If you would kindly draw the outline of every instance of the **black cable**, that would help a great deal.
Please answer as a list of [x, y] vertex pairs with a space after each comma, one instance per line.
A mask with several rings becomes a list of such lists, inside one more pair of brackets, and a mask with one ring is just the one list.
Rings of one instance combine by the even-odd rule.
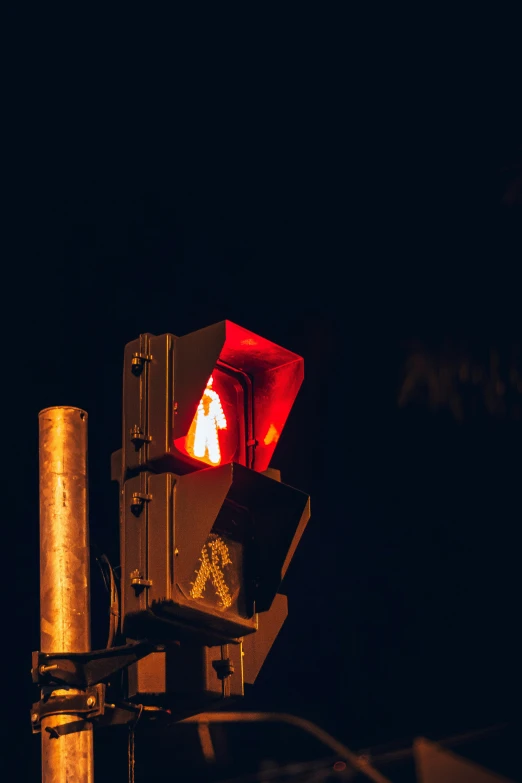
[[110, 604], [109, 611], [110, 615], [109, 626], [109, 631], [107, 643], [107, 648], [112, 647], [115, 639], [119, 631], [120, 609], [119, 600], [119, 595], [115, 573], [107, 556], [103, 553], [100, 558], [108, 570], [109, 578], [109, 586]]
[[106, 645], [107, 649], [113, 646], [115, 639], [119, 633], [120, 619], [119, 581], [107, 555], [99, 552], [97, 545], [91, 543], [91, 547], [94, 551], [93, 553], [101, 575], [104, 587], [109, 596], [109, 627], [107, 643]]

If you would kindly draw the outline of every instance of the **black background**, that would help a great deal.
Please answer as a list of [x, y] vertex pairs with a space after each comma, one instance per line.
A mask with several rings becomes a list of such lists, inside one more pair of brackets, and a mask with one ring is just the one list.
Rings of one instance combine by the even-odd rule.
[[[509, 385], [520, 340], [520, 124], [515, 51], [506, 31], [479, 34], [469, 25], [441, 24], [445, 43], [425, 20], [408, 20], [417, 32], [399, 43], [383, 18], [378, 24], [331, 17], [322, 16], [220, 20], [228, 34], [216, 35], [213, 19], [204, 18], [188, 42], [175, 24], [170, 45], [155, 46], [156, 26], [146, 43], [115, 25], [95, 47], [88, 34], [70, 37], [60, 53], [34, 30], [17, 52], [10, 95], [4, 295], [5, 490], [15, 509], [5, 519], [9, 601], [3, 635], [15, 649], [16, 727], [11, 736], [22, 766], [38, 770], [38, 740], [31, 737], [28, 719], [30, 651], [38, 648], [38, 411], [50, 405], [78, 405], [89, 413], [92, 540], [117, 560], [117, 516], [108, 458], [120, 445], [123, 346], [142, 332], [184, 334], [226, 317], [304, 356], [306, 379], [272, 461], [287, 482], [312, 495], [312, 517], [284, 582], [291, 613], [249, 698], [249, 705], [307, 716], [354, 748], [426, 734], [440, 736], [515, 719], [520, 694], [519, 575], [521, 396]], [[470, 403], [460, 385], [463, 413], [459, 421], [448, 404], [431, 405], [420, 391], [403, 407], [398, 401], [414, 345], [443, 367], [454, 354], [476, 357], [487, 383], [492, 347], [501, 357], [500, 375], [511, 396], [507, 407], [487, 406], [479, 389]]]

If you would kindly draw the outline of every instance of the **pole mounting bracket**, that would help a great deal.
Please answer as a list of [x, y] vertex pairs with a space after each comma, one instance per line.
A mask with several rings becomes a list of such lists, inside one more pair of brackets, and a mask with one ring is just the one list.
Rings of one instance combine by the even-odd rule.
[[149, 720], [165, 719], [170, 717], [169, 711], [160, 707], [137, 704], [130, 702], [121, 702], [114, 704], [106, 701], [105, 684], [99, 684], [86, 688], [82, 693], [53, 692], [43, 697], [40, 701], [33, 704], [31, 710], [31, 725], [33, 734], [41, 733], [41, 720], [49, 716], [66, 714], [78, 716], [78, 720], [52, 726], [46, 726], [46, 731], [54, 738], [83, 730], [87, 722], [92, 722], [95, 727], [107, 727], [117, 725], [135, 725], [142, 716]]
[[33, 683], [43, 686], [51, 685], [57, 688], [64, 685], [83, 689], [102, 682], [108, 678], [151, 653], [164, 650], [164, 645], [159, 645], [145, 640], [130, 643], [126, 645], [88, 652], [66, 653], [45, 653], [38, 651], [33, 652], [31, 673]]

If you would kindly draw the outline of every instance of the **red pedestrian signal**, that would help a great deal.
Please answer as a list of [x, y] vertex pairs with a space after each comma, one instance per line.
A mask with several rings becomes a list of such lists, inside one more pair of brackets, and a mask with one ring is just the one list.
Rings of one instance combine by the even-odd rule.
[[124, 370], [123, 469], [125, 476], [144, 469], [181, 473], [234, 462], [259, 472], [266, 471], [303, 379], [303, 358], [229, 321], [223, 321], [182, 337], [167, 334], [159, 336], [145, 334], [126, 346]]
[[232, 461], [236, 455], [240, 457], [239, 451], [244, 438], [244, 401], [241, 387], [217, 368], [215, 368], [207, 383], [187, 435], [177, 439], [174, 443], [177, 449], [188, 456], [212, 466]]

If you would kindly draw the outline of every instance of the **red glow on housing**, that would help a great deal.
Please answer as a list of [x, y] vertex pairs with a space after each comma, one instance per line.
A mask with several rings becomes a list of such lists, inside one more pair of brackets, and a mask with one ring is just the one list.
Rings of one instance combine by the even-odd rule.
[[256, 443], [253, 469], [260, 471], [266, 470], [281, 434], [303, 378], [303, 358], [261, 336], [257, 335], [234, 323], [226, 321], [226, 340], [220, 355], [222, 361], [249, 374], [253, 381], [254, 438]]

